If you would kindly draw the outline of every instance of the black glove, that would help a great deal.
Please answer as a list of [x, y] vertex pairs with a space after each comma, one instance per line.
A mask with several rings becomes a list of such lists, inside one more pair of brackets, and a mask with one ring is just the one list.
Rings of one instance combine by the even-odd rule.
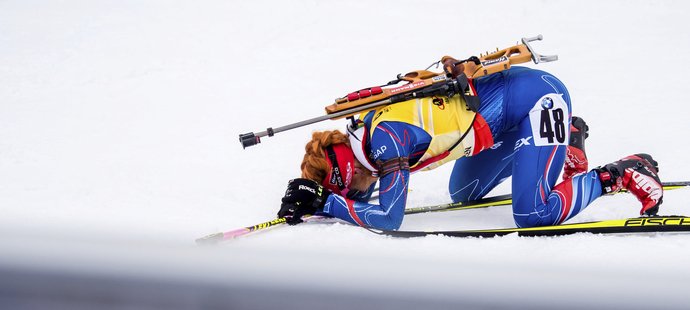
[[286, 222], [291, 225], [295, 225], [302, 222], [301, 217], [308, 214], [314, 214], [318, 211], [322, 210], [328, 197], [332, 193], [314, 181], [307, 179], [300, 178], [294, 179], [288, 182], [288, 186], [285, 195], [282, 199], [281, 207], [277, 215], [279, 218], [284, 217], [288, 218]]

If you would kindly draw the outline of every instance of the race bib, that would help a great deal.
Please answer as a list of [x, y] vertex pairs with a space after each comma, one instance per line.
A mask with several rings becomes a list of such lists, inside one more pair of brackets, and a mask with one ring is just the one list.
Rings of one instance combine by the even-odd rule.
[[569, 141], [568, 119], [569, 113], [567, 103], [563, 100], [562, 95], [553, 93], [546, 95], [539, 99], [529, 114], [532, 130], [533, 141], [536, 146], [555, 145], [567, 145]]

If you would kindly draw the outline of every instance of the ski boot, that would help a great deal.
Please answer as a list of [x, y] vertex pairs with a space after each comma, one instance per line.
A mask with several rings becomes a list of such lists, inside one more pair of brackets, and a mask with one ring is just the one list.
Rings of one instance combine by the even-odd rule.
[[586, 156], [584, 143], [589, 134], [588, 133], [588, 127], [583, 119], [575, 116], [572, 119], [570, 129], [570, 136], [569, 143], [566, 149], [566, 155], [564, 167], [563, 180], [569, 179], [578, 174], [588, 172], [588, 161]]
[[658, 212], [659, 206], [663, 201], [663, 188], [660, 180], [658, 176], [658, 164], [649, 154], [636, 154], [624, 158], [620, 160], [604, 166], [595, 168], [601, 181], [603, 194], [612, 194], [617, 192], [624, 188], [634, 195], [643, 204], [639, 215], [653, 216]]

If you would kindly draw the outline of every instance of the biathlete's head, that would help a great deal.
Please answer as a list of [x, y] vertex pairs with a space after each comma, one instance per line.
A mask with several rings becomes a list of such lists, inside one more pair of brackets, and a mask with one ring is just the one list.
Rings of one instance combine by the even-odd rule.
[[351, 190], [363, 192], [368, 190], [369, 188], [378, 178], [354, 156], [349, 137], [338, 130], [332, 131], [314, 132], [311, 139], [306, 145], [304, 158], [301, 165], [302, 177], [316, 181], [326, 188], [339, 195], [346, 197]]

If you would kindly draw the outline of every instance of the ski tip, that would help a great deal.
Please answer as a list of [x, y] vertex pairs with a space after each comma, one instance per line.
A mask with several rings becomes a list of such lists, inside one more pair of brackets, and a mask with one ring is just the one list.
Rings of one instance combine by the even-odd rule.
[[223, 240], [224, 234], [222, 233], [216, 233], [200, 238], [196, 239], [195, 242], [197, 245], [204, 246], [209, 245], [213, 245], [217, 244]]

